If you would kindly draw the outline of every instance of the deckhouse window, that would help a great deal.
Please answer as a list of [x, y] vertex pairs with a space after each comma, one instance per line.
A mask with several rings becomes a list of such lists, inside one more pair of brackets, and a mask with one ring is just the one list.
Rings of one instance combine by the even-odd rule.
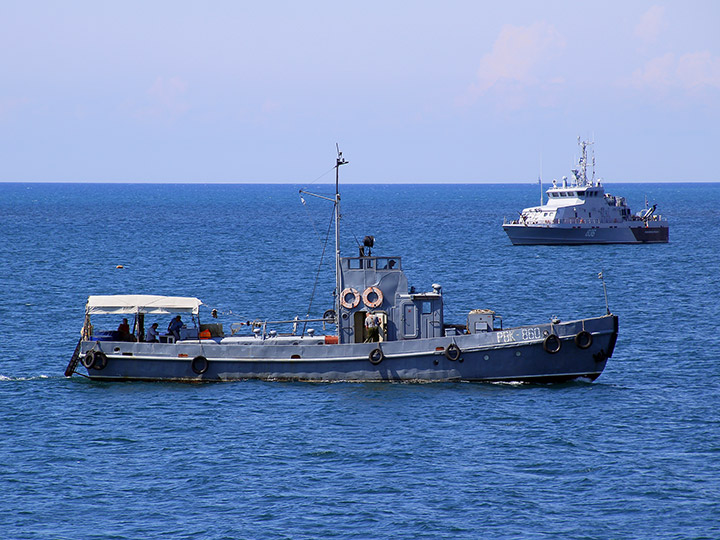
[[348, 259], [348, 268], [351, 269], [362, 269], [363, 267], [363, 260], [361, 259], [354, 258], [352, 259]]
[[378, 258], [376, 261], [376, 270], [388, 270], [397, 269], [397, 259]]

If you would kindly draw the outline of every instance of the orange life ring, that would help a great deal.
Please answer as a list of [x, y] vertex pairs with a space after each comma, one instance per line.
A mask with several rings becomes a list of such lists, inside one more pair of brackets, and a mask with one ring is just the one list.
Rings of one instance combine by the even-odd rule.
[[[343, 307], [347, 309], [352, 309], [357, 307], [360, 301], [360, 295], [355, 288], [348, 287], [343, 290], [341, 294], [340, 302]], [[352, 300], [348, 301], [347, 298], [349, 295], [353, 295]]]
[[[366, 306], [370, 308], [376, 308], [380, 306], [383, 302], [383, 293], [377, 286], [371, 286], [366, 288], [362, 295], [363, 301]], [[370, 302], [369, 295], [373, 293], [376, 295], [376, 300]]]

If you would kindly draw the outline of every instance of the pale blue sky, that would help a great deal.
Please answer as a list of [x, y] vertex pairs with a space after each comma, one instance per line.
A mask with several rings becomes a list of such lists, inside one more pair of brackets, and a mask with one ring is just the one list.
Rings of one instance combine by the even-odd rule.
[[610, 182], [641, 181], [720, 181], [717, 160], [720, 132], [720, 2], [708, 1], [521, 1], [365, 2], [116, 1], [4, 1], [0, 2], [0, 181], [159, 182], [310, 182], [332, 166], [336, 141], [351, 164], [343, 169], [345, 182], [534, 182], [541, 169], [546, 180], [568, 174], [577, 152], [576, 137], [594, 137], [598, 175]]

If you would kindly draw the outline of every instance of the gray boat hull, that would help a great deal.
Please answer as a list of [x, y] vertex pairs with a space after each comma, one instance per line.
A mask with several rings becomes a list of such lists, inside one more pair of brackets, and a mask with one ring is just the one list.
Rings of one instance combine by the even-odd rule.
[[[131, 380], [158, 381], [227, 381], [251, 379], [313, 381], [331, 382], [336, 381], [491, 381], [556, 382], [582, 378], [597, 379], [613, 352], [618, 332], [618, 319], [613, 314], [601, 317], [553, 324], [545, 324], [445, 337], [375, 343], [343, 344], [296, 344], [274, 344], [271, 338], [258, 340], [258, 344], [234, 344], [216, 340], [187, 340], [172, 344], [150, 343], [83, 341], [80, 345], [78, 359], [101, 356], [104, 360], [85, 368], [90, 379], [108, 381]], [[372, 351], [379, 348], [382, 352], [381, 362], [372, 363], [369, 358]], [[559, 350], [555, 351], [556, 343], [546, 341], [552, 333], [559, 339]], [[451, 343], [460, 350], [457, 355], [450, 349]]]
[[514, 245], [557, 245], [580, 244], [624, 244], [665, 243], [669, 242], [669, 228], [665, 222], [650, 222], [647, 226], [640, 224], [635, 226], [619, 225], [596, 226], [555, 224], [540, 225], [504, 224], [503, 228]]

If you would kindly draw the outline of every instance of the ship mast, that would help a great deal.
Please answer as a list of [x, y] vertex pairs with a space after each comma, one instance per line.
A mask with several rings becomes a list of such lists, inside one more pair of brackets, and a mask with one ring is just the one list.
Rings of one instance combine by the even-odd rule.
[[[339, 230], [340, 210], [339, 177], [339, 167], [349, 162], [343, 158], [342, 153], [339, 149], [339, 145], [336, 143], [337, 154], [335, 170], [336, 174], [335, 179], [335, 242], [336, 254], [335, 258], [336, 266], [336, 285], [335, 312], [338, 319], [340, 312], [341, 277], [340, 256], [340, 234]], [[339, 335], [339, 319], [337, 322]]]
[[334, 203], [335, 239], [335, 263], [336, 279], [335, 302], [336, 323], [339, 331], [339, 321], [341, 284], [340, 247], [339, 222], [340, 218], [339, 170], [340, 166], [349, 163], [343, 157], [336, 143], [337, 153], [336, 164], [334, 167], [336, 172], [335, 177], [335, 196], [332, 198], [310, 192], [303, 189], [298, 190], [300, 191], [302, 204], [306, 204], [301, 195], [305, 194], [329, 201]]
[[593, 180], [589, 182], [587, 176], [588, 159], [587, 158], [587, 147], [595, 143], [589, 142], [582, 140], [578, 135], [578, 143], [581, 149], [581, 155], [578, 161], [578, 168], [572, 170], [576, 181], [576, 185], [581, 187], [593, 184], [595, 174], [594, 169], [594, 149], [593, 152]]

